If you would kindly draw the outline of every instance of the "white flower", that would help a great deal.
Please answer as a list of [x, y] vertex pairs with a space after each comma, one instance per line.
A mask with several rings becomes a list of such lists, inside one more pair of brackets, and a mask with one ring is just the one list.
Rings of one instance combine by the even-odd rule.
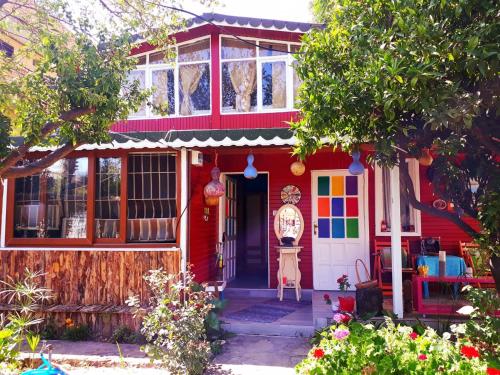
[[469, 315], [474, 311], [477, 309], [472, 306], [468, 305], [462, 307], [456, 312], [462, 315]]

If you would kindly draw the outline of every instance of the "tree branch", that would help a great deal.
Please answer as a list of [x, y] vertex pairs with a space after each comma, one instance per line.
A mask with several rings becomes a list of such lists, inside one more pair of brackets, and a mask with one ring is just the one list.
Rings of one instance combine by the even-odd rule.
[[[479, 233], [457, 215], [448, 211], [440, 210], [429, 205], [421, 203], [416, 197], [415, 190], [408, 169], [408, 165], [404, 162], [399, 162], [400, 172], [400, 179], [409, 199], [411, 205], [415, 208], [423, 212], [425, 212], [431, 215], [447, 219], [455, 224], [472, 237], [476, 237]], [[405, 156], [399, 153], [399, 161], [405, 161]]]
[[72, 142], [68, 142], [63, 146], [51, 152], [42, 158], [23, 166], [15, 166], [10, 168], [3, 173], [2, 177], [7, 178], [17, 178], [30, 176], [41, 172], [45, 169], [52, 165], [56, 161], [65, 157], [70, 153], [76, 149], [80, 144], [73, 144]]
[[[46, 123], [42, 128], [40, 132], [40, 138], [45, 138], [55, 131], [64, 121], [73, 121], [79, 117], [85, 115], [95, 112], [95, 108], [90, 107], [88, 108], [78, 108], [62, 113], [59, 118], [59, 121]], [[4, 160], [0, 161], [0, 177], [5, 177], [5, 173], [15, 166], [18, 162], [22, 160], [29, 150], [29, 149], [35, 145], [35, 140], [24, 143], [15, 149], [11, 151], [9, 155]]]

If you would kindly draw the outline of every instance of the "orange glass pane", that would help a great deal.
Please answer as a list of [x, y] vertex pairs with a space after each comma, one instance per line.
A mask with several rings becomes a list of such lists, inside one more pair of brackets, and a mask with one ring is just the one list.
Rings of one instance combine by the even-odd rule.
[[344, 194], [344, 176], [332, 176], [331, 179], [331, 192], [332, 196], [343, 196]]
[[318, 198], [318, 216], [321, 217], [330, 217], [330, 209], [329, 198]]

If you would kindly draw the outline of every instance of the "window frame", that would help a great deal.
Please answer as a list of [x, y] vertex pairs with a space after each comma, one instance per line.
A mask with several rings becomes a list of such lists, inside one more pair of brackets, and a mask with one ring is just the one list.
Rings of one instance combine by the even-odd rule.
[[[212, 66], [211, 36], [205, 36], [178, 43], [171, 47], [175, 49], [175, 61], [158, 64], [149, 64], [149, 55], [162, 51], [156, 49], [131, 56], [133, 58], [146, 57], [146, 64], [138, 65], [131, 71], [141, 70], [145, 70], [145, 89], [151, 88], [152, 82], [152, 71], [172, 69], [174, 73], [174, 113], [165, 115], [155, 114], [152, 108], [146, 105], [145, 115], [138, 115], [130, 114], [128, 120], [160, 119], [167, 118], [184, 118], [204, 116], [209, 116], [213, 113], [212, 92], [212, 83], [213, 79]], [[186, 65], [192, 65], [194, 64], [208, 64], [210, 84], [209, 101], [210, 105], [210, 109], [203, 113], [197, 113], [186, 116], [180, 115], [179, 72], [179, 66]], [[178, 62], [178, 48], [187, 45], [199, 42], [207, 39], [209, 43], [209, 60], [200, 60], [185, 62]], [[151, 96], [148, 100], [152, 100]]]
[[[146, 249], [155, 248], [178, 248], [180, 244], [180, 225], [176, 227], [175, 241], [169, 242], [148, 242], [140, 243], [127, 241], [127, 203], [128, 189], [127, 185], [128, 155], [135, 153], [165, 153], [174, 154], [176, 158], [176, 199], [177, 221], [180, 222], [181, 172], [180, 152], [175, 150], [155, 149], [138, 149], [128, 150], [121, 149], [117, 150], [105, 150], [75, 151], [66, 157], [73, 158], [84, 157], [88, 158], [87, 218], [87, 236], [83, 238], [14, 238], [15, 212], [15, 178], [7, 178], [7, 199], [5, 231], [5, 247], [31, 247], [36, 248], [55, 247], [62, 248], [67, 247], [72, 248], [76, 247], [91, 248], [142, 248]], [[121, 158], [120, 211], [120, 233], [118, 238], [95, 238], [95, 206], [97, 158]], [[35, 159], [44, 156], [46, 152], [37, 152], [30, 155], [30, 159]]]
[[[292, 42], [274, 39], [270, 39], [249, 37], [238, 37], [251, 42], [257, 44], [255, 48], [256, 53], [255, 57], [245, 58], [222, 59], [222, 41], [224, 38], [231, 39], [237, 39], [233, 35], [223, 34], [219, 34], [219, 47], [218, 51], [219, 55], [219, 81], [220, 113], [222, 116], [229, 115], [243, 115], [263, 113], [275, 113], [296, 111], [295, 102], [293, 95], [293, 63], [297, 60], [293, 57], [292, 50], [292, 46], [301, 46], [301, 44], [296, 42]], [[223, 71], [222, 67], [223, 63], [232, 62], [237, 62], [240, 61], [256, 61], [257, 102], [256, 109], [248, 112], [228, 111], [224, 111], [223, 102], [222, 87], [223, 81], [222, 77]], [[265, 108], [262, 104], [262, 63], [285, 62], [286, 66], [285, 78], [286, 92], [286, 106], [283, 108]], [[259, 56], [259, 47], [261, 42], [266, 43], [280, 44], [287, 45], [288, 52], [282, 55], [270, 56]]]
[[[378, 237], [391, 236], [391, 231], [382, 232], [380, 226], [383, 216], [383, 209], [382, 204], [383, 200], [382, 177], [382, 170], [380, 166], [374, 165], [374, 172], [375, 196], [375, 235]], [[420, 176], [418, 159], [409, 158], [405, 160], [408, 164], [408, 170], [414, 186], [416, 199], [420, 201]], [[415, 227], [415, 232], [407, 232], [401, 231], [401, 235], [405, 237], [421, 237], [421, 212], [409, 204], [414, 213]]]

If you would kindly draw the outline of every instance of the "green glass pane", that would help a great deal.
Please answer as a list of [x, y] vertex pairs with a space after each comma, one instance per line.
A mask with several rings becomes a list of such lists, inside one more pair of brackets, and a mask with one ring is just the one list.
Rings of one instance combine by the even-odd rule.
[[353, 219], [350, 218], [346, 219], [346, 230], [347, 238], [359, 238], [359, 232], [358, 219]]
[[318, 195], [321, 196], [329, 196], [330, 188], [330, 178], [327, 176], [320, 176], [322, 177], [318, 177]]

